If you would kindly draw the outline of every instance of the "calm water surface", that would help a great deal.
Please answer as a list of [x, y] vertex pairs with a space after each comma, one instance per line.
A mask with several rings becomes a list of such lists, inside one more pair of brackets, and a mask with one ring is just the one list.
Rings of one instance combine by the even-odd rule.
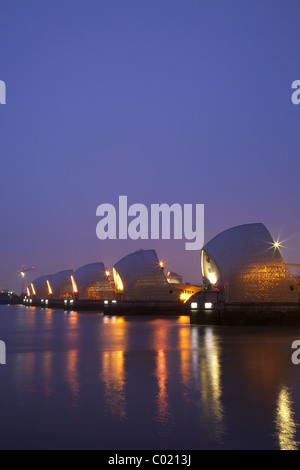
[[188, 317], [155, 318], [151, 317], [108, 317], [94, 313], [71, 313], [18, 306], [0, 306], [0, 339], [7, 343], [7, 365], [0, 366], [0, 406], [1, 412], [0, 449], [103, 449], [107, 450], [146, 449], [192, 450], [197, 449], [298, 449], [300, 438], [300, 367], [291, 363], [291, 343], [300, 337], [300, 328], [271, 328], [198, 326], [190, 325]]

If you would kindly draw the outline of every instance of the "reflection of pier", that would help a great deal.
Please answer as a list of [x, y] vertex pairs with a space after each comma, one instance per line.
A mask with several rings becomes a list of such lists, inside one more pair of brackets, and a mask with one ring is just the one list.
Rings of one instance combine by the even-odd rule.
[[125, 418], [126, 414], [125, 382], [125, 371], [124, 364], [125, 360], [124, 355], [124, 351], [121, 350], [117, 351], [108, 351], [103, 353], [102, 358], [102, 379], [105, 385], [105, 405], [107, 410], [114, 416], [120, 419]]
[[291, 394], [289, 390], [285, 385], [280, 390], [277, 403], [276, 416], [276, 427], [278, 435], [280, 450], [298, 450], [298, 444], [296, 437], [297, 425], [294, 418], [293, 406], [294, 406]]
[[[168, 381], [169, 375], [167, 354], [168, 346], [168, 336], [169, 332], [168, 325], [162, 320], [158, 319], [153, 322], [155, 326], [155, 333], [153, 337], [153, 341], [152, 346], [156, 353], [155, 362], [155, 376], [157, 383], [158, 391], [156, 395], [156, 419], [160, 425], [165, 427], [164, 432], [170, 423], [173, 417], [170, 407], [170, 391], [168, 391]], [[160, 431], [162, 431], [161, 427]]]
[[222, 372], [220, 360], [221, 352], [219, 341], [212, 328], [206, 327], [203, 334], [196, 328], [192, 330], [192, 341], [193, 351], [192, 355], [194, 379], [200, 386], [201, 399], [203, 406], [203, 412], [204, 416], [200, 419], [205, 421], [205, 426], [212, 438], [222, 445], [226, 433], [224, 405], [222, 401], [223, 397], [222, 382]]
[[126, 396], [125, 392], [126, 378], [126, 372], [125, 353], [127, 345], [127, 330], [124, 318], [120, 317], [114, 317], [112, 318], [106, 317], [102, 320], [104, 324], [113, 326], [110, 336], [112, 344], [115, 344], [115, 348], [112, 350], [107, 349], [101, 353], [101, 370], [100, 377], [104, 385], [104, 402], [105, 408], [111, 415], [120, 420], [123, 420], [126, 416]]

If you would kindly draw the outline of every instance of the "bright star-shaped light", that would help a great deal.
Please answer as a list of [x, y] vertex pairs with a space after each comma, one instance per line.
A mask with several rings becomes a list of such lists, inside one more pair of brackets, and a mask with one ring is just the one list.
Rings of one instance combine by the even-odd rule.
[[280, 249], [281, 247], [281, 243], [277, 240], [278, 241], [274, 241], [273, 246], [275, 249]]

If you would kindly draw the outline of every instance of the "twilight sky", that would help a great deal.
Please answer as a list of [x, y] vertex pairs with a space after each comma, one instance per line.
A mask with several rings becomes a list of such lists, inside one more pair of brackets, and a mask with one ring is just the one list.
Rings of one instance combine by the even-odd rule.
[[285, 262], [300, 263], [299, 171], [300, 167], [300, 107], [291, 103], [291, 82], [300, 79], [300, 2], [295, 0], [94, 0], [0, 0], [0, 38], [1, 50], [0, 79], [5, 81], [7, 89], [7, 105], [0, 105], [1, 210], [0, 249], [0, 288], [13, 287], [18, 293], [22, 285], [17, 273], [21, 265], [37, 267], [29, 279], [66, 269], [75, 269], [90, 262], [103, 261], [109, 268], [123, 256], [140, 248], [154, 248], [167, 265], [167, 269], [181, 273], [186, 281], [200, 283], [200, 251], [185, 251], [185, 241], [145, 240], [99, 241], [96, 236], [96, 207], [103, 202], [117, 205], [119, 195], [127, 195], [129, 204], [180, 203], [205, 204], [205, 243], [222, 230], [244, 223], [263, 222], [275, 238], [286, 240], [282, 252]]

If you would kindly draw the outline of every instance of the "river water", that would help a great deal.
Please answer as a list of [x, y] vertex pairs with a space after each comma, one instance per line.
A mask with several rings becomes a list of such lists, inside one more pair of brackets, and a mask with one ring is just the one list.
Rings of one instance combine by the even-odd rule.
[[1, 412], [0, 449], [47, 449], [168, 450], [221, 449], [300, 449], [300, 367], [292, 364], [292, 342], [300, 337], [300, 328], [289, 328], [201, 326], [190, 325], [189, 317], [107, 317], [101, 314], [69, 312], [19, 306], [0, 306], [0, 339], [6, 343], [6, 365], [0, 365], [0, 408]]

